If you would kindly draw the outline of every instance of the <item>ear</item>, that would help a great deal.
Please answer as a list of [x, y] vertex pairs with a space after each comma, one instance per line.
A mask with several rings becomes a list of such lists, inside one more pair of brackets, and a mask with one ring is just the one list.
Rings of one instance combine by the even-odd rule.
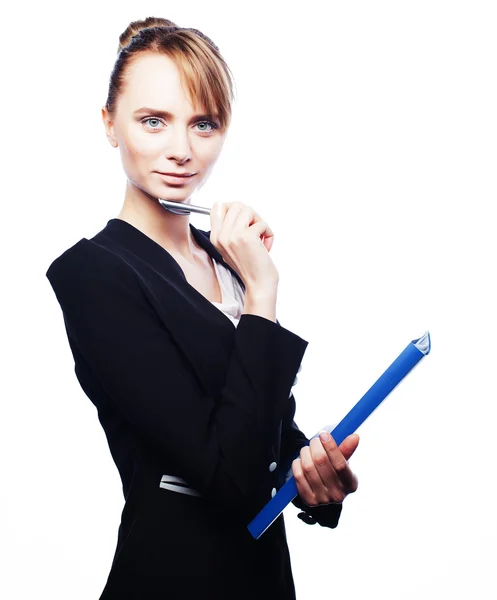
[[105, 129], [106, 135], [112, 147], [116, 148], [118, 145], [117, 139], [115, 133], [113, 122], [110, 117], [109, 113], [105, 106], [101, 108], [102, 116]]

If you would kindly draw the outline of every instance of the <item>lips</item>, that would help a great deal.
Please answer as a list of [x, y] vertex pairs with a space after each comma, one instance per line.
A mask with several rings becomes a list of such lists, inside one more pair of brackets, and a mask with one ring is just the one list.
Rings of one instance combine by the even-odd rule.
[[193, 176], [196, 174], [189, 174], [171, 173], [165, 173], [159, 172], [159, 174], [167, 176], [175, 177], [180, 178], [188, 178]]
[[181, 186], [190, 183], [190, 179], [192, 179], [194, 175], [190, 176], [181, 176], [169, 175], [158, 172], [162, 179], [165, 184], [175, 186]]

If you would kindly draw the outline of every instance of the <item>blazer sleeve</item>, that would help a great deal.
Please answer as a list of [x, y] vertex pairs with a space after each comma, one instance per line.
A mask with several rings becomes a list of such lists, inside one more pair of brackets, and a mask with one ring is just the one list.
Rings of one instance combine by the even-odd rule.
[[268, 500], [275, 480], [267, 465], [272, 462], [275, 436], [279, 435], [280, 421], [287, 409], [290, 389], [308, 342], [273, 321], [257, 315], [243, 314], [236, 329], [224, 387], [218, 396], [206, 395], [191, 367], [148, 299], [135, 272], [115, 254], [84, 238], [53, 262], [46, 273], [62, 309], [67, 335], [104, 389], [112, 404], [159, 455], [179, 468], [177, 473], [204, 496], [235, 518], [252, 519]]
[[[292, 394], [290, 407], [284, 417], [282, 425], [281, 444], [281, 461], [282, 467], [287, 476], [292, 475], [291, 469], [292, 461], [300, 455], [300, 451], [303, 446], [309, 445], [310, 441], [299, 428], [294, 419], [296, 407], [295, 400]], [[323, 505], [314, 506], [310, 506], [305, 503], [299, 494], [292, 500], [292, 504], [301, 510], [298, 516], [301, 520], [307, 524], [313, 524], [317, 523], [323, 527], [336, 528], [338, 524], [343, 505], [342, 503], [331, 503]]]

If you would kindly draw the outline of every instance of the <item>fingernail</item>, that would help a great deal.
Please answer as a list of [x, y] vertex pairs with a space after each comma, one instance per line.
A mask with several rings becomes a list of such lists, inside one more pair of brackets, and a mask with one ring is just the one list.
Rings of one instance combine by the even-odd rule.
[[322, 442], [326, 442], [330, 441], [331, 437], [328, 431], [321, 431], [319, 434], [319, 436]]

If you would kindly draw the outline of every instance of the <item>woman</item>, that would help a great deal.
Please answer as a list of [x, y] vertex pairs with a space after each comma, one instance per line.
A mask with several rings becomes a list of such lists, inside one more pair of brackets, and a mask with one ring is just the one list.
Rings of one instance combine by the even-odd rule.
[[91, 239], [83, 238], [53, 261], [46, 274], [59, 300], [80, 386], [95, 405], [122, 481], [125, 500], [113, 563], [101, 599], [176, 598], [254, 598], [255, 594], [281, 599], [296, 598], [282, 514], [256, 541], [246, 527], [293, 472], [299, 492], [294, 502], [306, 522], [336, 528], [344, 497], [357, 489], [357, 480], [346, 462], [357, 446], [358, 436], [350, 436], [337, 448], [333, 440], [307, 439], [294, 422], [295, 403], [291, 390], [308, 342], [284, 328], [275, 320], [278, 273], [269, 255], [274, 232], [251, 207], [238, 202], [214, 203], [209, 233], [190, 226], [188, 216], [164, 209], [158, 197], [188, 205], [195, 190], [204, 184], [222, 149], [231, 117], [232, 85], [229, 70], [214, 43], [197, 30], [177, 28], [170, 20], [152, 18], [132, 23], [121, 36], [119, 51], [102, 115], [109, 143], [120, 150], [127, 181], [123, 210]]

